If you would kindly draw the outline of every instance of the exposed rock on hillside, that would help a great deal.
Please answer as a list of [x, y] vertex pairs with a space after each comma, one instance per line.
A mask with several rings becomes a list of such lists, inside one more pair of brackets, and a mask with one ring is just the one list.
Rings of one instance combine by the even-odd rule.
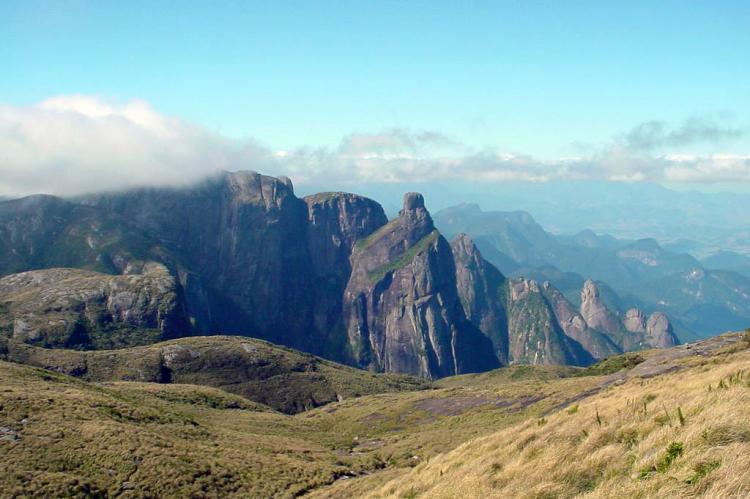
[[104, 348], [137, 345], [190, 334], [191, 329], [185, 317], [175, 280], [162, 264], [149, 263], [136, 270], [140, 273], [114, 276], [80, 269], [45, 269], [10, 275], [0, 279], [0, 328], [17, 340], [48, 347]]
[[458, 234], [451, 243], [455, 261], [458, 290], [466, 315], [493, 343], [496, 355], [501, 363], [552, 364], [559, 363], [585, 365], [600, 357], [590, 353], [582, 342], [592, 333], [564, 297], [546, 282], [543, 291], [535, 281], [526, 279], [507, 280], [495, 267], [485, 260], [470, 238], [464, 234]]
[[680, 344], [674, 333], [670, 322], [667, 316], [661, 312], [654, 312], [649, 318], [646, 326], [647, 338], [647, 343], [651, 346], [658, 348], [668, 348]]
[[374, 393], [426, 388], [425, 382], [407, 376], [374, 374], [329, 362], [314, 356], [275, 346], [259, 340], [235, 337], [215, 336], [209, 337], [185, 338], [148, 346], [106, 351], [77, 351], [37, 348], [12, 340], [7, 343], [3, 358], [79, 377], [89, 381], [135, 381], [191, 384], [215, 387], [267, 405], [283, 412], [294, 413], [342, 399]]
[[638, 308], [632, 308], [627, 311], [623, 321], [625, 327], [627, 331], [637, 333], [646, 333], [646, 316]]
[[653, 313], [647, 321], [644, 313], [636, 308], [630, 308], [621, 320], [615, 313], [610, 311], [600, 299], [598, 287], [590, 279], [584, 285], [581, 295], [581, 314], [591, 328], [597, 329], [605, 333], [619, 346], [622, 351], [629, 351], [652, 347], [662, 348], [677, 345], [679, 342], [674, 334], [672, 327], [666, 315], [660, 312]]
[[451, 242], [452, 249], [456, 271], [456, 279], [459, 296], [467, 318], [485, 334], [493, 343], [495, 355], [501, 364], [505, 365], [509, 364], [509, 337], [507, 311], [507, 298], [508, 284], [502, 273], [484, 259], [470, 238], [464, 234], [459, 234]]
[[593, 359], [602, 359], [622, 352], [621, 348], [617, 346], [609, 336], [589, 326], [581, 315], [565, 297], [548, 282], [544, 282], [542, 288], [544, 294], [554, 313], [558, 323], [567, 336], [579, 344], [590, 354]]
[[[322, 193], [304, 198], [308, 208], [308, 222], [307, 241], [311, 263], [314, 291], [309, 294], [312, 305], [313, 329], [327, 335], [325, 341], [331, 345], [338, 345], [340, 349], [346, 342], [346, 331], [342, 317], [343, 295], [351, 272], [350, 257], [354, 243], [387, 223], [387, 218], [381, 206], [372, 200], [352, 194], [342, 193]], [[343, 359], [346, 355], [340, 351], [333, 357]]]
[[622, 326], [617, 316], [607, 308], [601, 299], [597, 285], [592, 280], [587, 280], [584, 284], [581, 294], [581, 301], [580, 312], [589, 327], [605, 332], [611, 335], [619, 336], [621, 332]]
[[[192, 186], [178, 189], [138, 189], [65, 201], [48, 195], [0, 202], [0, 275], [43, 268], [68, 267], [98, 271], [71, 270], [39, 271], [54, 276], [23, 284], [36, 292], [33, 298], [17, 298], [18, 289], [9, 289], [0, 303], [0, 319], [6, 335], [49, 346], [100, 348], [138, 344], [195, 333], [229, 333], [260, 338], [339, 361], [379, 371], [410, 373], [431, 378], [491, 368], [504, 363], [586, 363], [619, 350], [669, 343], [670, 329], [657, 320], [650, 331], [631, 332], [604, 305], [593, 282], [585, 284], [580, 316], [557, 290], [530, 280], [509, 281], [482, 257], [468, 238], [460, 237], [451, 245], [438, 233], [419, 193], [407, 193], [400, 216], [390, 223], [377, 202], [348, 193], [322, 193], [302, 199], [295, 196], [291, 180], [247, 172], [222, 173]], [[521, 212], [506, 219], [510, 227], [525, 227], [534, 222]], [[17, 287], [26, 278], [6, 276]], [[541, 229], [529, 232], [547, 238]]]
[[539, 286], [535, 281], [526, 279], [515, 279], [510, 282], [510, 290], [508, 302], [508, 326], [510, 341], [510, 357], [512, 362], [526, 364], [564, 364], [587, 365], [594, 359], [577, 344], [570, 340], [559, 325]]

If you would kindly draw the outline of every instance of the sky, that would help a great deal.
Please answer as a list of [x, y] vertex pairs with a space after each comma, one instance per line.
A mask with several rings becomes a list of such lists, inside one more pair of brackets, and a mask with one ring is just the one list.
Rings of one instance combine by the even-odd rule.
[[750, 1], [565, 1], [407, 1], [208, 2], [3, 0], [0, 11], [0, 196], [39, 192], [67, 194], [139, 184], [188, 182], [217, 169], [255, 169], [272, 174], [286, 174], [303, 183], [328, 178], [333, 182], [352, 183], [466, 179], [479, 182], [580, 180], [653, 181], [684, 188], [744, 190], [750, 182]]

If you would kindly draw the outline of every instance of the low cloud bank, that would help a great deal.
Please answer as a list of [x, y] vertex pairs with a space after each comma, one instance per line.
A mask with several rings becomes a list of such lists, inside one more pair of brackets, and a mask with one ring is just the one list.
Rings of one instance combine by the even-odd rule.
[[715, 183], [714, 182], [750, 182], [750, 156], [724, 154], [703, 156], [654, 153], [661, 148], [685, 146], [700, 141], [728, 140], [742, 135], [743, 131], [700, 118], [692, 118], [678, 127], [655, 121], [642, 124], [592, 154], [576, 158], [543, 160], [529, 156], [476, 151], [438, 132], [426, 131], [415, 133], [400, 129], [387, 130], [381, 133], [355, 133], [345, 137], [337, 148], [300, 148], [288, 151], [275, 151], [252, 140], [234, 141], [179, 119], [161, 114], [141, 100], [117, 105], [91, 96], [63, 96], [49, 99], [29, 108], [0, 105], [0, 196], [19, 196], [38, 192], [65, 195], [149, 185], [184, 185], [220, 170], [252, 169], [275, 175], [288, 175], [297, 183], [329, 181], [335, 183], [440, 181], [458, 180], [484, 182], [509, 181], [598, 180]]

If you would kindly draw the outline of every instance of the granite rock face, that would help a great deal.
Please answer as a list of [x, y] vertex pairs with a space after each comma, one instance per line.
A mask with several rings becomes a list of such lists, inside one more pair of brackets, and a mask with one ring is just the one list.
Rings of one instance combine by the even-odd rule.
[[643, 312], [636, 308], [632, 308], [627, 311], [623, 320], [624, 325], [626, 330], [630, 332], [637, 333], [646, 333], [646, 317]]
[[537, 282], [529, 279], [514, 279], [509, 282], [508, 313], [508, 324], [510, 348], [510, 359], [512, 363], [529, 364], [562, 364], [585, 365], [592, 363], [593, 358], [565, 334]]
[[499, 270], [485, 260], [468, 235], [458, 234], [451, 242], [456, 272], [456, 280], [459, 295], [466, 317], [476, 326], [492, 341], [495, 354], [501, 364], [505, 365], [509, 364], [509, 333], [508, 328], [507, 305], [508, 284], [506, 279]]
[[13, 274], [0, 279], [0, 300], [5, 310], [0, 316], [0, 322], [15, 340], [47, 347], [96, 348], [131, 346], [191, 334], [191, 328], [183, 311], [178, 286], [164, 265], [153, 263], [144, 266], [136, 273], [115, 276], [79, 269], [46, 269]]
[[308, 208], [307, 243], [311, 265], [313, 291], [309, 294], [312, 310], [312, 329], [319, 332], [325, 343], [333, 346], [337, 346], [334, 357], [343, 361], [347, 354], [340, 347], [345, 344], [346, 330], [343, 318], [343, 296], [351, 271], [350, 256], [355, 243], [387, 223], [387, 218], [381, 206], [372, 200], [352, 194], [342, 193], [322, 193], [304, 198]]
[[347, 324], [349, 346], [356, 364], [369, 369], [402, 372], [431, 378], [490, 369], [500, 365], [492, 351], [492, 344], [465, 316], [457, 293], [453, 255], [449, 244], [434, 228], [421, 195], [410, 193], [404, 197], [404, 206], [398, 217], [355, 246], [352, 256], [352, 272], [344, 296], [344, 313]]
[[568, 338], [576, 342], [595, 359], [602, 359], [612, 355], [622, 353], [622, 349], [606, 334], [589, 326], [583, 317], [563, 295], [548, 282], [542, 284], [543, 292], [554, 313], [558, 323]]
[[598, 287], [593, 281], [587, 280], [584, 284], [581, 294], [581, 302], [580, 311], [581, 315], [589, 327], [605, 332], [612, 335], [617, 335], [621, 332], [622, 326], [617, 316], [607, 308], [601, 299]]
[[588, 365], [599, 356], [591, 354], [581, 342], [590, 332], [584, 321], [561, 294], [547, 283], [541, 288], [536, 281], [525, 279], [508, 280], [491, 264], [485, 260], [470, 238], [464, 234], [458, 234], [451, 243], [455, 261], [458, 290], [466, 316], [474, 324], [492, 341], [496, 357], [502, 364], [563, 364]]
[[674, 332], [671, 324], [667, 316], [661, 312], [654, 312], [649, 318], [646, 325], [646, 330], [647, 336], [646, 340], [649, 345], [656, 348], [668, 348], [680, 344]]
[[669, 344], [674, 335], [665, 317], [657, 317], [643, 327], [628, 325], [604, 306], [592, 281], [584, 286], [580, 313], [553, 287], [524, 279], [510, 281], [487, 262], [468, 238], [460, 235], [450, 245], [438, 232], [420, 194], [406, 193], [400, 216], [389, 222], [380, 204], [355, 194], [323, 193], [298, 199], [290, 179], [269, 177], [252, 172], [222, 173], [192, 186], [177, 189], [153, 188], [95, 195], [71, 201], [44, 195], [0, 202], [0, 276], [11, 286], [0, 292], [0, 335], [52, 347], [103, 348], [132, 345], [178, 336], [222, 333], [255, 337], [375, 371], [402, 372], [429, 378], [484, 370], [510, 363], [569, 363], [581, 365], [622, 350]]
[[604, 333], [623, 351], [629, 351], [647, 348], [662, 348], [677, 345], [679, 342], [666, 315], [661, 312], [654, 312], [646, 321], [646, 316], [640, 309], [630, 308], [622, 318], [608, 309], [601, 299], [598, 288], [595, 283], [589, 280], [584, 285], [581, 295], [581, 313], [588, 326]]

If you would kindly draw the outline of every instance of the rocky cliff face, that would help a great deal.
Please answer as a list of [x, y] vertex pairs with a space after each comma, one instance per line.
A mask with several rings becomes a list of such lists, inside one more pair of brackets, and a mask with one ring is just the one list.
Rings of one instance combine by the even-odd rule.
[[[420, 194], [406, 194], [401, 215], [390, 223], [378, 203], [353, 194], [325, 193], [299, 199], [290, 180], [246, 172], [221, 174], [183, 189], [140, 189], [67, 201], [45, 195], [0, 203], [0, 276], [27, 270], [72, 267], [80, 270], [45, 270], [30, 280], [22, 275], [5, 277], [16, 286], [0, 299], [0, 329], [33, 343], [91, 348], [128, 345], [197, 332], [248, 335], [374, 370], [411, 373], [429, 378], [488, 369], [508, 362], [585, 364], [612, 352], [612, 343], [621, 348], [668, 344], [673, 334], [661, 318], [635, 335], [604, 307], [593, 282], [584, 287], [581, 315], [554, 289], [529, 280], [509, 281], [482, 257], [468, 238], [460, 236], [450, 246], [435, 228]], [[20, 296], [34, 296], [26, 310]], [[56, 284], [68, 281], [67, 290]]]
[[164, 265], [152, 263], [137, 269], [127, 269], [133, 274], [116, 276], [78, 269], [47, 269], [14, 274], [0, 279], [0, 331], [17, 340], [46, 347], [105, 348], [137, 345], [190, 334], [192, 330], [185, 316], [176, 282]]
[[456, 272], [456, 280], [459, 295], [466, 317], [476, 326], [492, 341], [495, 355], [501, 364], [505, 365], [509, 364], [509, 338], [507, 310], [508, 283], [502, 273], [484, 259], [470, 238], [464, 234], [458, 234], [451, 242]]
[[623, 351], [628, 351], [654, 347], [659, 348], [673, 346], [679, 343], [673, 332], [672, 327], [666, 315], [660, 312], [656, 312], [647, 319], [644, 313], [636, 308], [630, 308], [622, 319], [615, 313], [609, 310], [600, 299], [598, 288], [595, 283], [589, 280], [584, 285], [581, 295], [581, 314], [589, 327], [596, 329], [604, 333]]
[[526, 279], [507, 280], [495, 267], [485, 260], [470, 238], [464, 234], [458, 234], [451, 243], [454, 256], [459, 295], [467, 318], [479, 328], [493, 343], [495, 354], [501, 363], [554, 364], [562, 363], [566, 364], [587, 365], [595, 358], [581, 342], [589, 332], [585, 323], [561, 294], [547, 283], [542, 289], [535, 281]]
[[409, 192], [405, 197], [400, 216], [357, 244], [352, 255], [352, 273], [344, 295], [344, 314], [347, 322], [348, 338], [353, 359], [358, 365], [372, 369], [410, 373], [429, 378], [489, 369], [500, 365], [492, 353], [491, 342], [466, 319], [457, 294], [453, 258], [450, 246], [434, 227], [421, 195]]
[[621, 336], [622, 326], [618, 317], [606, 307], [600, 297], [599, 290], [596, 284], [592, 280], [587, 280], [584, 284], [581, 294], [581, 302], [580, 311], [581, 315], [589, 327], [602, 331], [610, 335], [617, 336]]
[[563, 295], [548, 282], [544, 282], [542, 288], [545, 296], [553, 311], [558, 323], [567, 336], [576, 342], [595, 359], [602, 359], [622, 352], [621, 348], [607, 335], [589, 326], [583, 317]]
[[667, 316], [661, 312], [654, 312], [649, 318], [646, 325], [646, 342], [651, 346], [658, 348], [668, 348], [680, 344], [673, 331], [672, 326]]
[[525, 279], [515, 279], [509, 282], [510, 289], [508, 301], [508, 326], [510, 341], [510, 358], [512, 363], [531, 364], [559, 364], [588, 365], [593, 361], [593, 357], [582, 349], [580, 345], [570, 339], [561, 328], [553, 312], [536, 281]]
[[644, 314], [639, 309], [635, 308], [630, 308], [626, 313], [623, 322], [625, 329], [630, 332], [637, 333], [646, 333], [646, 318]]
[[308, 209], [308, 219], [307, 242], [310, 259], [314, 291], [308, 295], [311, 301], [313, 330], [319, 332], [322, 339], [321, 343], [329, 346], [320, 352], [334, 358], [343, 360], [347, 357], [346, 336], [346, 328], [343, 319], [343, 302], [342, 297], [351, 273], [350, 256], [355, 243], [387, 223], [387, 218], [381, 206], [372, 200], [351, 194], [343, 193], [322, 193], [304, 198]]

